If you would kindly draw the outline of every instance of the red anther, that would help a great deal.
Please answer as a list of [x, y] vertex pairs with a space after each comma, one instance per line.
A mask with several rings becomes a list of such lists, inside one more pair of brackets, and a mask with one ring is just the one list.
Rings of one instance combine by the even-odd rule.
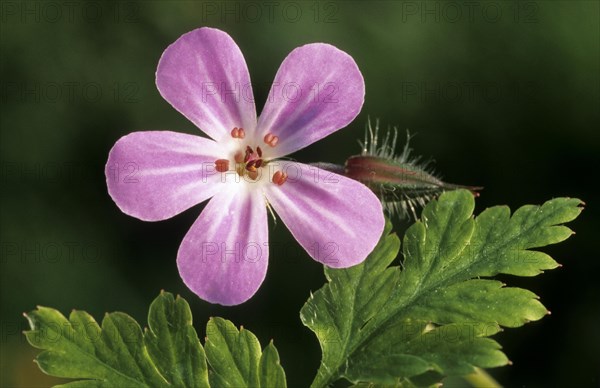
[[288, 176], [285, 172], [277, 171], [276, 171], [273, 176], [272, 179], [273, 183], [274, 183], [280, 186], [284, 184], [286, 181]]
[[259, 173], [258, 170], [253, 170], [255, 171], [249, 171], [248, 170], [247, 175], [250, 179], [255, 180], [257, 179]]
[[254, 161], [255, 162], [254, 165], [257, 169], [258, 168], [262, 166], [262, 164], [263, 160], [262, 159], [258, 159]]
[[216, 171], [221, 172], [225, 172], [229, 170], [229, 160], [225, 159], [219, 159], [215, 161], [215, 167]]
[[262, 157], [262, 151], [260, 147], [258, 145], [256, 151], [259, 157]]
[[238, 138], [241, 139], [245, 138], [245, 132], [243, 128], [234, 127], [231, 132], [231, 136], [234, 138]]
[[249, 146], [248, 145], [245, 151], [245, 155], [243, 161], [247, 163], [253, 153], [253, 151], [251, 147]]
[[276, 136], [270, 133], [267, 133], [264, 137], [263, 139], [265, 143], [272, 147], [274, 147], [277, 145], [279, 138]]

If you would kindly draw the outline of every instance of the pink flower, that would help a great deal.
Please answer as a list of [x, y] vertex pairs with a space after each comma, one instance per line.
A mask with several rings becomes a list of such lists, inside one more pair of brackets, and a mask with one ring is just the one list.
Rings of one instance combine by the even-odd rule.
[[255, 294], [266, 274], [268, 259], [268, 226], [267, 205], [273, 209], [312, 258], [331, 267], [348, 267], [362, 262], [375, 246], [383, 230], [384, 220], [380, 201], [367, 187], [356, 181], [307, 165], [280, 159], [344, 127], [356, 117], [364, 102], [364, 80], [354, 60], [347, 54], [328, 44], [309, 44], [295, 49], [284, 60], [277, 73], [262, 114], [257, 119], [248, 70], [241, 51], [229, 35], [217, 29], [201, 28], [185, 34], [165, 50], [158, 64], [156, 82], [161, 95], [174, 107], [212, 139], [167, 131], [134, 132], [119, 139], [110, 152], [105, 172], [109, 194], [123, 213], [147, 221], [156, 221], [170, 218], [212, 197], [184, 238], [178, 252], [177, 263], [180, 274], [186, 285], [199, 296], [209, 302], [230, 305], [240, 304]]

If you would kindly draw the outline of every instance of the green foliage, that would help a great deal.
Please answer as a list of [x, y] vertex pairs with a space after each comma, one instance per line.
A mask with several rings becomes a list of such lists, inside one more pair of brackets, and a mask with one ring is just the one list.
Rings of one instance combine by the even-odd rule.
[[499, 344], [488, 337], [505, 327], [517, 327], [542, 317], [548, 312], [534, 294], [527, 290], [507, 287], [497, 280], [481, 279], [502, 273], [520, 276], [535, 276], [544, 270], [556, 268], [558, 264], [545, 253], [528, 250], [563, 241], [573, 233], [570, 229], [561, 225], [576, 218], [582, 209], [580, 200], [562, 198], [551, 200], [540, 206], [523, 206], [511, 216], [508, 207], [494, 207], [486, 210], [477, 217], [473, 218], [474, 200], [472, 194], [464, 190], [445, 193], [424, 208], [421, 219], [407, 230], [403, 243], [403, 260], [400, 266], [390, 266], [400, 250], [400, 239], [392, 231], [389, 222], [377, 247], [362, 264], [346, 269], [324, 269], [328, 283], [312, 295], [301, 311], [301, 319], [318, 337], [323, 352], [322, 361], [312, 387], [323, 387], [341, 378], [345, 378], [356, 384], [364, 382], [397, 386], [412, 386], [414, 382], [425, 381], [427, 386], [446, 375], [465, 375], [473, 372], [476, 367], [486, 368], [506, 365], [508, 361]]
[[272, 342], [267, 346], [262, 354], [258, 339], [250, 332], [242, 327], [239, 331], [232, 323], [221, 318], [212, 318], [207, 325], [207, 340], [205, 346], [207, 356], [213, 372], [209, 375], [211, 386], [216, 387], [285, 387], [285, 374], [279, 362], [279, 356]]
[[258, 387], [286, 387], [285, 374], [280, 364], [277, 351], [271, 342], [262, 352], [257, 338], [250, 332], [242, 328], [239, 332], [232, 323], [220, 318], [211, 318], [207, 325], [205, 351], [192, 325], [192, 315], [188, 304], [184, 299], [162, 291], [150, 306], [148, 318], [149, 328], [143, 332], [137, 322], [128, 315], [118, 312], [107, 314], [100, 327], [90, 315], [82, 311], [73, 311], [67, 320], [59, 311], [45, 307], [39, 307], [26, 315], [31, 327], [25, 334], [31, 345], [44, 351], [37, 356], [36, 361], [43, 372], [54, 376], [81, 379], [64, 385], [70, 387], [235, 387], [243, 386]]
[[[506, 365], [508, 360], [497, 342], [489, 338], [505, 327], [517, 327], [543, 317], [548, 312], [531, 291], [511, 287], [490, 278], [498, 274], [533, 276], [559, 265], [547, 254], [531, 249], [561, 242], [573, 233], [563, 224], [576, 218], [582, 210], [580, 200], [562, 198], [551, 200], [540, 206], [523, 206], [511, 216], [507, 207], [493, 207], [473, 218], [474, 198], [467, 190], [444, 193], [424, 208], [421, 219], [407, 230], [402, 246], [403, 259], [399, 266], [390, 266], [400, 251], [400, 239], [395, 235], [389, 222], [377, 247], [362, 264], [346, 269], [324, 269], [328, 283], [312, 295], [301, 310], [302, 322], [317, 334], [324, 355], [312, 387], [324, 387], [344, 377], [358, 387], [418, 387], [435, 386], [446, 376], [464, 376], [468, 380], [486, 381], [486, 374], [480, 369]], [[33, 346], [43, 350], [36, 358], [39, 368], [53, 376], [78, 379], [64, 386], [75, 387], [286, 387], [285, 374], [272, 341], [262, 350], [258, 340], [252, 333], [221, 318], [210, 318], [206, 328], [206, 342], [202, 345], [193, 326], [190, 308], [184, 299], [162, 292], [150, 306], [147, 329], [143, 331], [135, 320], [123, 313], [109, 313], [104, 318], [100, 327], [87, 312], [73, 310], [68, 319], [55, 309], [40, 307], [27, 314], [31, 329], [24, 334]]]

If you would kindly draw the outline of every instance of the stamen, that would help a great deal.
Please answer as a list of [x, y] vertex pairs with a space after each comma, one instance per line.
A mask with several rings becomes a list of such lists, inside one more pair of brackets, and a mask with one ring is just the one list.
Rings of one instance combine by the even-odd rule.
[[279, 139], [278, 136], [276, 136], [270, 133], [267, 133], [264, 137], [263, 139], [265, 143], [272, 147], [275, 147], [277, 144]]
[[279, 186], [283, 185], [287, 180], [288, 176], [285, 172], [280, 171], [276, 171], [273, 176], [272, 179], [273, 183], [277, 184]]
[[[260, 147], [256, 147], [256, 153], [251, 146], [246, 146], [243, 151], [239, 151], [234, 154], [234, 159], [236, 163], [236, 169], [237, 173], [241, 176], [246, 176], [253, 180], [258, 179], [260, 171], [258, 169], [266, 164], [266, 162], [262, 160], [262, 151]], [[238, 132], [243, 129], [238, 127]]]
[[229, 160], [225, 159], [219, 159], [215, 161], [215, 167], [216, 171], [221, 172], [225, 172], [229, 170]]
[[241, 139], [245, 138], [245, 132], [243, 128], [234, 127], [231, 132], [231, 136], [234, 138], [238, 138]]
[[246, 170], [249, 171], [256, 171], [256, 164], [257, 160], [251, 160], [253, 161], [249, 161], [246, 165]]
[[245, 151], [244, 162], [248, 162], [253, 153], [253, 151], [251, 147], [249, 146], [247, 146]]
[[239, 151], [235, 154], [234, 159], [236, 163], [243, 163], [244, 161], [244, 156], [241, 151]]

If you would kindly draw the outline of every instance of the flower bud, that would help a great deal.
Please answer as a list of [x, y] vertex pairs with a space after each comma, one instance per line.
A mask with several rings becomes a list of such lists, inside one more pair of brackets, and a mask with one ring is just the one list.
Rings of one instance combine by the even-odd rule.
[[348, 177], [361, 182], [370, 188], [373, 192], [379, 196], [386, 209], [391, 213], [395, 212], [405, 216], [409, 209], [416, 219], [415, 205], [423, 206], [429, 201], [445, 191], [463, 188], [471, 191], [474, 195], [478, 196], [477, 190], [482, 188], [451, 184], [444, 182], [438, 178], [426, 168], [410, 162], [403, 162], [397, 159], [366, 155], [352, 156], [346, 160], [344, 174]]
[[428, 163], [421, 163], [419, 157], [411, 157], [411, 150], [408, 145], [410, 138], [408, 134], [406, 143], [401, 153], [397, 155], [395, 151], [397, 139], [397, 130], [388, 131], [380, 145], [378, 136], [379, 128], [377, 123], [373, 129], [369, 121], [368, 123], [361, 154], [349, 157], [346, 161], [344, 166], [338, 166], [334, 169], [325, 165], [324, 168], [361, 182], [378, 195], [385, 209], [391, 214], [396, 213], [402, 217], [407, 217], [410, 213], [416, 219], [416, 208], [425, 204], [446, 190], [467, 189], [477, 196], [481, 187], [457, 185], [444, 182], [435, 175], [428, 166]]

